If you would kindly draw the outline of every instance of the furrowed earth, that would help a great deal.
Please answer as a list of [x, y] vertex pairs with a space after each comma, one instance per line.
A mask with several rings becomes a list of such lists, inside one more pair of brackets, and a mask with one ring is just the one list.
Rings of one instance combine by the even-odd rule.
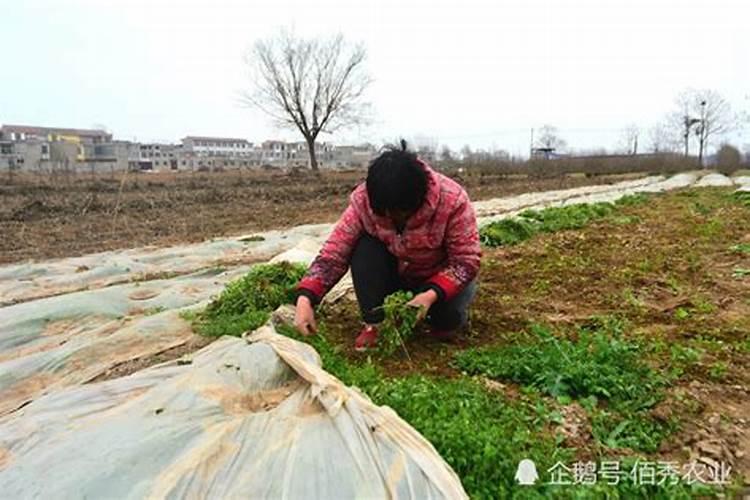
[[[319, 178], [303, 172], [227, 172], [214, 172], [135, 174], [88, 177], [82, 174], [75, 176], [15, 176], [4, 181], [0, 188], [0, 234], [0, 263], [81, 255], [89, 253], [151, 245], [161, 246], [203, 241], [211, 238], [261, 230], [286, 228], [309, 223], [333, 222], [345, 208], [349, 193], [364, 176], [364, 171], [327, 172]], [[528, 192], [610, 183], [642, 176], [637, 174], [601, 176], [568, 175], [545, 179], [486, 175], [465, 175], [462, 180], [475, 200]]]

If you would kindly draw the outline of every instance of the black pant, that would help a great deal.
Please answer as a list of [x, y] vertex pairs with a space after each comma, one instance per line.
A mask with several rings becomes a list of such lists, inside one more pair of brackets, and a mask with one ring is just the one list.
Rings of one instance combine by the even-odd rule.
[[[365, 234], [357, 242], [351, 258], [351, 270], [356, 295], [364, 322], [368, 324], [380, 323], [384, 318], [382, 307], [385, 297], [399, 290], [419, 291], [419, 287], [410, 287], [403, 284], [398, 274], [397, 259], [388, 250], [384, 243], [372, 236]], [[450, 300], [436, 302], [428, 312], [427, 321], [433, 328], [441, 330], [451, 330], [461, 327], [466, 323], [468, 315], [468, 307], [476, 291], [476, 282], [471, 282], [455, 297]]]

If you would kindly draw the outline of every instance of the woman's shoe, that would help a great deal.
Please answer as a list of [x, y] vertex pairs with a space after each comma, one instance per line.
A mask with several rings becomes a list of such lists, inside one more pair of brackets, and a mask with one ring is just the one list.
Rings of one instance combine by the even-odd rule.
[[363, 352], [376, 347], [378, 335], [378, 328], [374, 325], [366, 325], [355, 339], [355, 350], [358, 352]]

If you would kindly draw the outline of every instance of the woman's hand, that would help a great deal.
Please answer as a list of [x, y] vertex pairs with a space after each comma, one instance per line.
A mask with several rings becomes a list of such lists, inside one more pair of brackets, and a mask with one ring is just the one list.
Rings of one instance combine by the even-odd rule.
[[300, 295], [297, 300], [295, 312], [295, 318], [294, 322], [296, 327], [300, 333], [306, 336], [311, 335], [317, 332], [317, 326], [315, 320], [313, 308], [309, 298], [303, 295]]
[[431, 289], [424, 292], [418, 294], [407, 304], [419, 308], [418, 319], [423, 320], [431, 306], [438, 300], [438, 294], [433, 290]]

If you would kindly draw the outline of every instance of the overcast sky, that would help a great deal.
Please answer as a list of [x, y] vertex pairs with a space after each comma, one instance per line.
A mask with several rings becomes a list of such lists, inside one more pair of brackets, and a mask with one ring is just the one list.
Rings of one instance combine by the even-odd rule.
[[[394, 1], [186, 0], [7, 1], [0, 10], [0, 123], [80, 127], [102, 124], [122, 139], [176, 141], [186, 135], [215, 135], [247, 138], [255, 142], [269, 138], [295, 138], [294, 133], [274, 129], [264, 115], [238, 105], [237, 94], [248, 85], [243, 55], [257, 38], [265, 38], [281, 27], [292, 27], [301, 35], [343, 33], [348, 40], [365, 42], [368, 52], [367, 66], [375, 81], [369, 92], [378, 119], [372, 127], [324, 137], [335, 142], [385, 141], [398, 136], [426, 136], [457, 149], [464, 145], [503, 148], [515, 154], [527, 153], [530, 128], [549, 123], [557, 126], [572, 148], [616, 147], [623, 128], [632, 123], [646, 129], [672, 108], [675, 94], [686, 87], [711, 88], [723, 94], [737, 111], [750, 111], [750, 2], [746, 0], [513, 0]], [[747, 128], [731, 138], [740, 145], [750, 144]]]

